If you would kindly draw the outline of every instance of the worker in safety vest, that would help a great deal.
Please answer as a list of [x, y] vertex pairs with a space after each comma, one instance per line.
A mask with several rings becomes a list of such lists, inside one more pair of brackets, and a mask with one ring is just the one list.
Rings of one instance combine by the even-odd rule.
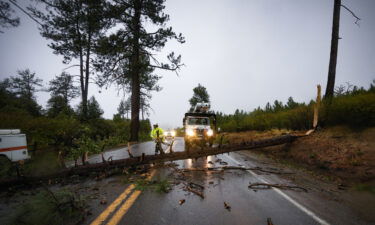
[[162, 148], [161, 144], [164, 143], [164, 132], [162, 128], [158, 127], [158, 124], [154, 124], [153, 128], [154, 128], [151, 132], [151, 136], [156, 143], [155, 150], [155, 154], [156, 154], [160, 151], [161, 154], [165, 153], [164, 152]]

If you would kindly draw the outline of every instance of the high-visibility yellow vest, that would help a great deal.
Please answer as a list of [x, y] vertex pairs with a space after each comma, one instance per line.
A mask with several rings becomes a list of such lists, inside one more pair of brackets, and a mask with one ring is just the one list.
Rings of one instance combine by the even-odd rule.
[[156, 128], [151, 131], [151, 136], [154, 140], [155, 139], [157, 138], [157, 134], [159, 131], [159, 138], [163, 138], [164, 136], [164, 132], [162, 128], [158, 127], [159, 128]]

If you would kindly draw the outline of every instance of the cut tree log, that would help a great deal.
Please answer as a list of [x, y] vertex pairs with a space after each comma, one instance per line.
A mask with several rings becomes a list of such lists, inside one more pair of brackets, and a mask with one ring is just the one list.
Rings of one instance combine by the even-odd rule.
[[52, 174], [44, 176], [39, 176], [15, 178], [1, 181], [0, 184], [0, 188], [7, 188], [13, 185], [21, 185], [27, 183], [35, 183], [56, 178], [62, 178], [74, 175], [87, 175], [91, 172], [101, 171], [107, 169], [120, 168], [162, 162], [204, 157], [211, 155], [215, 155], [244, 150], [248, 150], [278, 145], [292, 142], [298, 138], [306, 135], [289, 135], [284, 135], [273, 138], [255, 141], [247, 142], [235, 145], [221, 146], [221, 148], [217, 148], [207, 147], [203, 149], [190, 150], [187, 152], [172, 152], [168, 154], [158, 155], [148, 155], [104, 162], [95, 164], [87, 164], [61, 170]]

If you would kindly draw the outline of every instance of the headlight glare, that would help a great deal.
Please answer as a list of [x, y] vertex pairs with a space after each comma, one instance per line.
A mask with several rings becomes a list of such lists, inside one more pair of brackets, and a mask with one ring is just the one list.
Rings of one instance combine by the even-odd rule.
[[213, 130], [209, 129], [207, 132], [207, 136], [213, 136]]
[[195, 134], [193, 130], [192, 129], [188, 129], [187, 131], [187, 135], [190, 136], [194, 136]]

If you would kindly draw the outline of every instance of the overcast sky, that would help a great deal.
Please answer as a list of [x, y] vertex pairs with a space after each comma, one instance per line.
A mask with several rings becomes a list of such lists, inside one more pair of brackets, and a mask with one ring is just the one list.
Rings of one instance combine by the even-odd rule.
[[[182, 45], [172, 40], [159, 55], [161, 59], [172, 50], [182, 55], [182, 59], [185, 64], [178, 76], [174, 72], [158, 71], [163, 76], [159, 84], [164, 88], [160, 93], [154, 93], [151, 105], [154, 111], [150, 116], [152, 123], [158, 122], [164, 128], [181, 126], [184, 112], [190, 107], [188, 101], [192, 94], [192, 89], [200, 83], [207, 88], [210, 95], [213, 110], [232, 113], [238, 108], [248, 111], [277, 99], [285, 102], [290, 95], [298, 102], [309, 102], [316, 94], [316, 84], [321, 84], [324, 92], [327, 79], [333, 10], [333, 0], [170, 0], [166, 0], [166, 11], [170, 16], [169, 24], [177, 33], [181, 32], [186, 37], [186, 43]], [[336, 85], [348, 83], [367, 87], [375, 77], [375, 0], [345, 0], [341, 2], [352, 10], [361, 18], [360, 27], [354, 24], [355, 20], [345, 9], [341, 8], [340, 36], [337, 71]], [[48, 41], [41, 37], [35, 23], [17, 11], [21, 19], [21, 26], [6, 30], [4, 34], [0, 34], [0, 79], [15, 75], [17, 70], [28, 68], [44, 80], [45, 85], [68, 66], [62, 63], [62, 57], [53, 54], [51, 49], [47, 46]], [[94, 95], [103, 109], [105, 118], [111, 118], [117, 112], [117, 108], [122, 96], [113, 88], [101, 91], [92, 84], [89, 89], [89, 96]], [[46, 93], [38, 93], [37, 101], [44, 106], [50, 96]], [[28, 0], [18, 0], [23, 6]], [[72, 104], [77, 104], [80, 99], [76, 99]], [[73, 74], [79, 72], [72, 70], [68, 71]]]

